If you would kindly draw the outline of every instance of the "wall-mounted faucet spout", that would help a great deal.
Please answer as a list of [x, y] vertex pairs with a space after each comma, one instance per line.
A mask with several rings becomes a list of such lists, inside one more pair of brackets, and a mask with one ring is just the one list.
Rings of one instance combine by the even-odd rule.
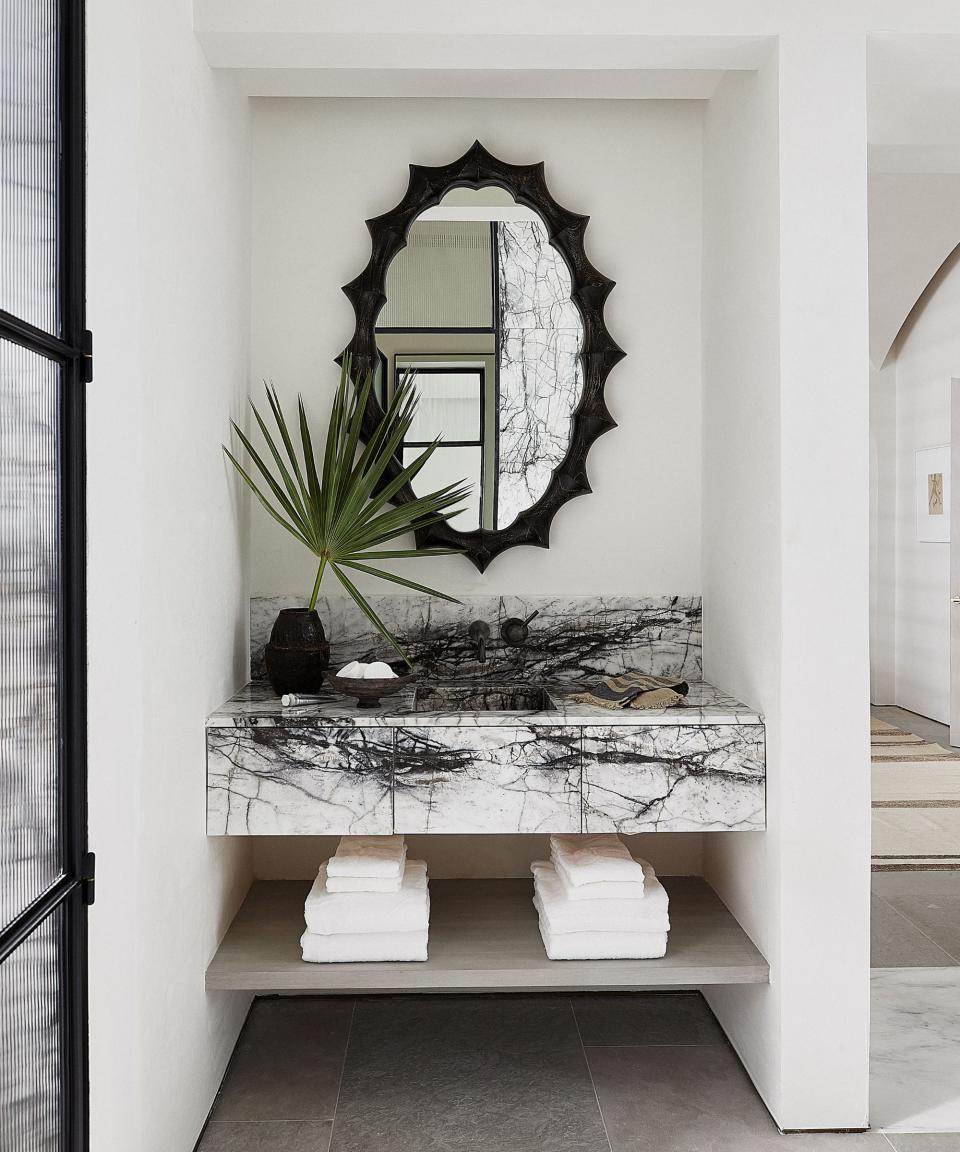
[[487, 642], [490, 636], [490, 628], [488, 624], [481, 620], [476, 620], [470, 624], [468, 631], [468, 635], [477, 644], [478, 660], [480, 664], [486, 663], [486, 648]]

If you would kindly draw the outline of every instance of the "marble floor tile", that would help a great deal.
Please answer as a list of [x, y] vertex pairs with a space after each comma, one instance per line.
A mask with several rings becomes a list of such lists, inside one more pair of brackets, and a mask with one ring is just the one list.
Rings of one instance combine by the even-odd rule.
[[957, 963], [947, 952], [936, 944], [909, 919], [874, 892], [871, 902], [871, 968], [936, 967], [950, 966]]
[[332, 1121], [316, 1122], [210, 1122], [196, 1152], [328, 1152], [332, 1125]]
[[719, 1044], [669, 1047], [587, 1047], [586, 1050], [612, 1152], [889, 1152], [889, 1146], [880, 1133], [834, 1135], [817, 1133], [783, 1136], [777, 1129], [731, 1047]]
[[425, 1149], [468, 1152], [610, 1152], [568, 997], [449, 997], [375, 998], [358, 1001], [332, 1137], [330, 1152], [421, 1152]]
[[354, 1006], [352, 999], [269, 998], [255, 1001], [236, 1049], [213, 1112], [214, 1121], [309, 1121], [333, 1119]]
[[910, 871], [875, 873], [872, 879], [872, 891], [903, 915], [951, 957], [953, 963], [960, 963], [960, 871]]
[[870, 1111], [872, 1126], [893, 1132], [960, 1132], [960, 968], [881, 969], [872, 974], [871, 1074]]
[[960, 1152], [960, 1133], [950, 1134], [900, 1134], [890, 1133], [887, 1138], [894, 1152]]
[[573, 1005], [582, 1041], [585, 1046], [630, 1045], [678, 1045], [726, 1043], [725, 1035], [700, 993], [628, 993], [584, 994], [573, 997]]

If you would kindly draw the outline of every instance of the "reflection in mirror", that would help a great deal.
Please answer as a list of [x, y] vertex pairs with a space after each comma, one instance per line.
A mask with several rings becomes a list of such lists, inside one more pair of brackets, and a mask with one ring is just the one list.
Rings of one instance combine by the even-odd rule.
[[583, 393], [582, 365], [583, 322], [571, 295], [571, 275], [560, 253], [551, 246], [543, 220], [499, 188], [451, 190], [438, 206], [421, 213], [409, 231], [406, 245], [389, 266], [386, 283], [387, 300], [377, 321], [376, 336], [380, 360], [379, 393], [383, 404], [404, 374], [413, 370], [420, 401], [417, 419], [403, 447], [403, 463], [409, 463], [439, 433], [443, 442], [414, 483], [414, 491], [427, 491], [465, 478], [473, 484], [472, 499], [450, 525], [462, 532], [504, 529], [539, 501], [570, 448], [573, 416]]

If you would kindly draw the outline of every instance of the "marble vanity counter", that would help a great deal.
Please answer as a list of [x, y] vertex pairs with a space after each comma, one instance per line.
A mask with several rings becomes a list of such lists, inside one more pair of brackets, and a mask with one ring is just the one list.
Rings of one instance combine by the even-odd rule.
[[662, 710], [606, 709], [568, 700], [579, 689], [568, 684], [543, 684], [553, 707], [539, 711], [470, 711], [426, 712], [414, 710], [414, 688], [409, 688], [383, 700], [378, 708], [360, 708], [332, 689], [321, 692], [323, 700], [299, 707], [285, 707], [267, 683], [254, 680], [207, 717], [207, 728], [308, 726], [393, 728], [468, 727], [564, 726], [583, 727], [613, 727], [751, 725], [763, 723], [759, 714], [707, 682], [691, 683], [684, 705]]
[[[284, 598], [258, 599], [251, 604], [251, 663], [254, 681], [211, 714], [206, 723], [208, 832], [212, 835], [342, 835], [346, 834], [709, 831], [759, 830], [765, 826], [765, 731], [758, 713], [702, 680], [700, 601], [694, 597], [627, 598], [473, 597], [455, 605], [412, 597], [378, 597], [373, 608], [399, 636], [422, 674], [420, 690], [444, 683], [523, 684], [546, 690], [552, 707], [517, 711], [455, 710], [417, 711], [412, 687], [367, 710], [329, 689], [311, 705], [285, 709], [262, 677], [263, 645], [278, 608], [291, 606]], [[568, 699], [578, 686], [630, 670], [686, 679], [691, 691], [682, 707], [653, 711], [591, 707]], [[320, 615], [330, 626], [332, 667], [376, 653], [379, 640], [359, 612], [342, 601], [324, 601]], [[489, 621], [494, 637], [506, 617], [526, 617], [538, 611], [529, 644], [519, 649], [495, 645], [486, 665], [480, 665], [468, 632], [471, 620]]]

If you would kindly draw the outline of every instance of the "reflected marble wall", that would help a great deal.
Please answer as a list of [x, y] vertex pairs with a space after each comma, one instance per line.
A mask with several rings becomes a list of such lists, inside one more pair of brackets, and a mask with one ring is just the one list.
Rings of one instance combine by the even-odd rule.
[[571, 275], [559, 253], [550, 244], [546, 229], [539, 221], [511, 221], [498, 224], [498, 306], [500, 335], [498, 413], [498, 487], [496, 528], [509, 527], [519, 513], [534, 506], [548, 488], [553, 471], [561, 463], [569, 447], [571, 419], [583, 394], [583, 373], [579, 358], [583, 337], [582, 319], [571, 298]]

